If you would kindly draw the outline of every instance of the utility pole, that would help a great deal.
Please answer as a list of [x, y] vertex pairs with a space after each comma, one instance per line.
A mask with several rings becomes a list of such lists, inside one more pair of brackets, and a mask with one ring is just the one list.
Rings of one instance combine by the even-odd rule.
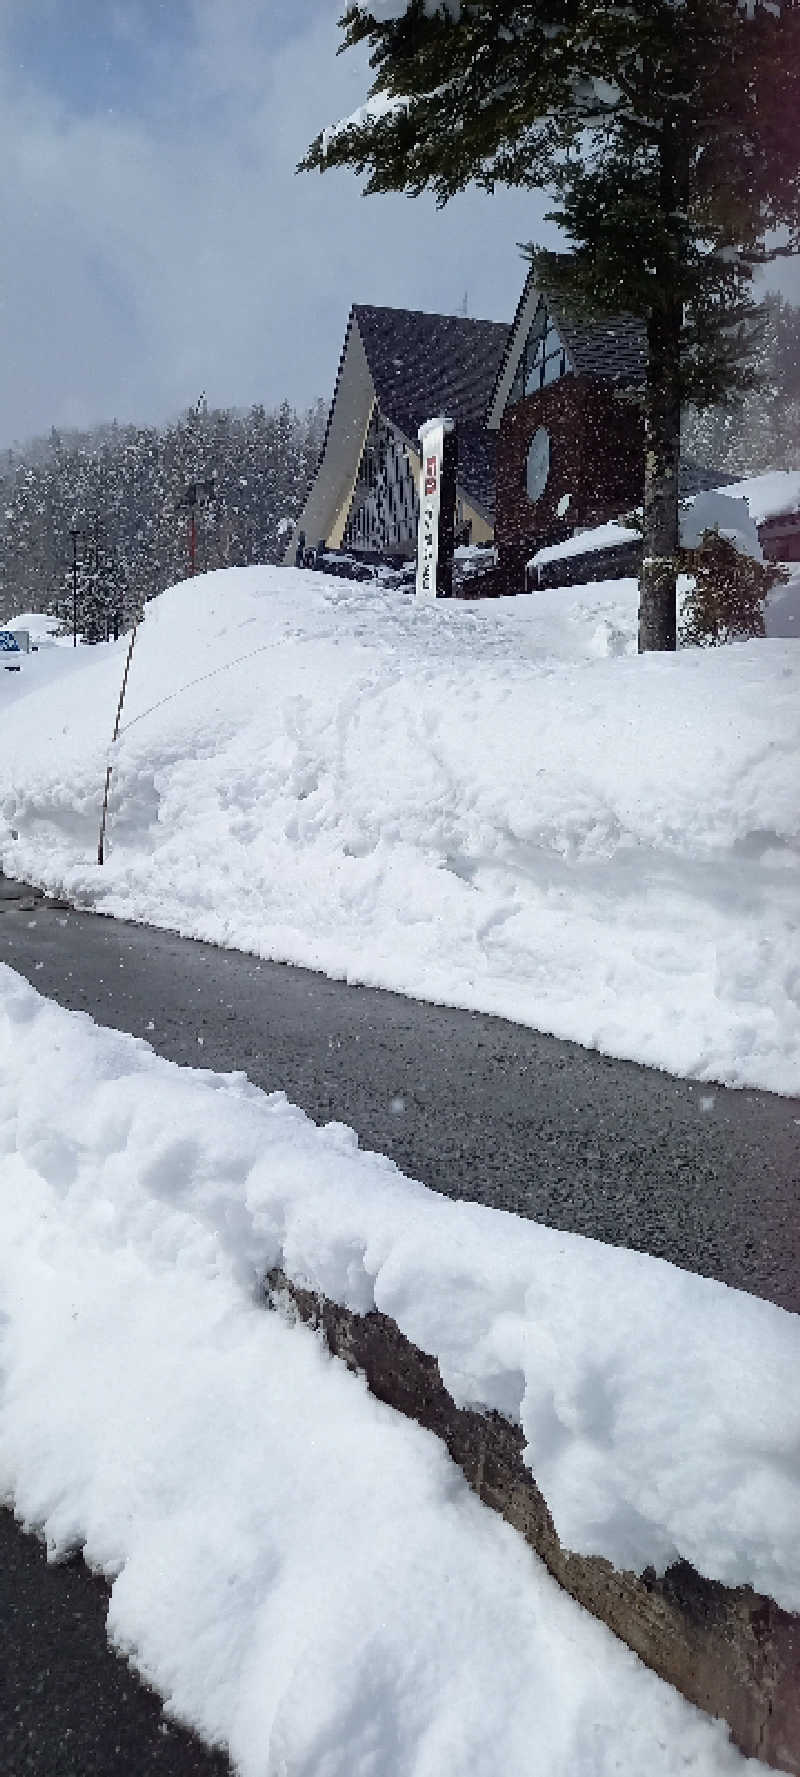
[[215, 497], [215, 481], [212, 475], [202, 480], [194, 481], [187, 486], [182, 497], [177, 503], [177, 509], [187, 509], [189, 516], [189, 577], [195, 577], [197, 570], [196, 558], [197, 552], [197, 506], [205, 508]]

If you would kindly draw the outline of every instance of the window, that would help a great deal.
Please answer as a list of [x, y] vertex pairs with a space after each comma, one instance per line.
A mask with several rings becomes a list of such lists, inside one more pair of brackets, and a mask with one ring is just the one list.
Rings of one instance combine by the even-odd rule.
[[544, 298], [540, 298], [535, 315], [522, 351], [508, 399], [507, 405], [511, 406], [565, 375], [569, 367], [566, 350], [548, 311]]

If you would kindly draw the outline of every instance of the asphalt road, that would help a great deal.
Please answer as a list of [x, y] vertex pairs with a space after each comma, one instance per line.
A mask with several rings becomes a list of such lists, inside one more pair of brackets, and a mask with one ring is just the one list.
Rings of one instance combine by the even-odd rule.
[[108, 1651], [105, 1630], [107, 1592], [103, 1583], [91, 1577], [79, 1559], [55, 1567], [48, 1565], [44, 1551], [33, 1538], [22, 1536], [9, 1512], [0, 1510], [0, 1777], [230, 1777], [228, 1759], [208, 1749], [164, 1717], [160, 1700], [140, 1685], [125, 1662]]
[[[347, 987], [306, 971], [258, 962], [251, 957], [55, 906], [0, 877], [0, 957], [60, 1004], [88, 1012], [100, 1023], [146, 1037], [158, 1052], [179, 1063], [245, 1071], [258, 1086], [282, 1089], [320, 1122], [336, 1117], [356, 1127], [363, 1146], [378, 1148], [435, 1189], [656, 1254], [800, 1311], [800, 1102], [698, 1086], [538, 1035], [500, 1020], [419, 1004], [395, 995]], [[162, 1719], [159, 1703], [105, 1646], [106, 1588], [77, 1561], [50, 1569], [36, 1541], [22, 1535], [8, 1512], [0, 1511], [0, 1777], [226, 1777], [228, 1762]]]
[[402, 1168], [441, 1193], [477, 1201], [662, 1257], [800, 1312], [800, 1101], [703, 1086], [599, 1055], [493, 1018], [422, 1004], [393, 994], [347, 986], [303, 970], [265, 962], [159, 931], [37, 903], [4, 878], [0, 883], [0, 956], [61, 1005], [89, 1012], [98, 1022], [145, 1037], [159, 1053], [185, 1065], [242, 1070], [260, 1087], [284, 1090], [316, 1120], [341, 1119], [357, 1129], [362, 1145], [390, 1154]]

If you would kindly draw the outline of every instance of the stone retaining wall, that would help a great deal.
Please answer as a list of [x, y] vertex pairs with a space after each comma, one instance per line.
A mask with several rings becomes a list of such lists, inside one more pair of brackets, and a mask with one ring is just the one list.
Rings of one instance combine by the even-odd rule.
[[265, 1298], [271, 1307], [287, 1309], [320, 1331], [331, 1353], [364, 1376], [372, 1394], [441, 1438], [478, 1497], [520, 1531], [564, 1589], [614, 1631], [643, 1661], [696, 1705], [728, 1722], [733, 1740], [744, 1753], [800, 1777], [800, 1617], [783, 1612], [773, 1601], [746, 1588], [729, 1588], [700, 1576], [686, 1562], [673, 1566], [662, 1576], [617, 1571], [603, 1558], [578, 1556], [561, 1547], [546, 1503], [522, 1457], [525, 1439], [520, 1429], [496, 1413], [458, 1409], [444, 1387], [436, 1360], [415, 1347], [389, 1318], [375, 1311], [361, 1316], [293, 1284], [280, 1270], [266, 1279]]

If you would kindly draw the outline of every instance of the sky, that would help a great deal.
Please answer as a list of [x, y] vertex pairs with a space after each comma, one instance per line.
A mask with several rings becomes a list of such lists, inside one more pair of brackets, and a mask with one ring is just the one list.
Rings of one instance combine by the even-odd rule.
[[[299, 407], [330, 396], [350, 306], [353, 300], [510, 320], [525, 276], [519, 241], [556, 242], [543, 195], [468, 192], [440, 212], [429, 198], [363, 197], [358, 177], [344, 170], [296, 176], [295, 166], [318, 130], [359, 105], [369, 85], [366, 57], [354, 51], [338, 58], [337, 0], [0, 0], [0, 225], [5, 252], [0, 259], [0, 447], [47, 430], [111, 420], [162, 421], [206, 397], [210, 406], [291, 403]], [[771, 273], [771, 282], [800, 297], [800, 267]]]
[[361, 103], [369, 81], [366, 59], [353, 52], [338, 58], [337, 5], [327, 0], [78, 0], [0, 0], [0, 223], [5, 249], [0, 266], [0, 301], [5, 349], [0, 355], [0, 446], [49, 430], [110, 420], [160, 421], [206, 397], [210, 405], [305, 404], [331, 393], [350, 304], [357, 301], [452, 312], [510, 320], [525, 277], [518, 242], [556, 237], [542, 221], [545, 199], [517, 193], [466, 194], [441, 213], [428, 198], [363, 197], [359, 180], [346, 170], [296, 176], [295, 165], [319, 129]]

